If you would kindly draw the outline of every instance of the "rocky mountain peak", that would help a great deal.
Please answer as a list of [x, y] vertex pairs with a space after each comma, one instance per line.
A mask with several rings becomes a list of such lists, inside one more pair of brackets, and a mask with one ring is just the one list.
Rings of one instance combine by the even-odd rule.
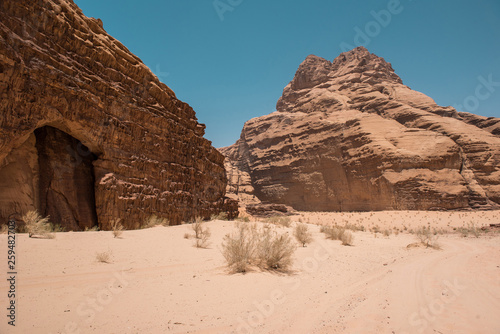
[[[390, 63], [386, 62], [383, 58], [371, 53], [364, 47], [360, 46], [350, 51], [342, 53], [331, 62], [323, 58], [310, 54], [300, 65], [293, 79], [285, 88], [282, 95], [277, 104], [277, 110], [281, 112], [293, 110], [289, 106], [296, 106], [298, 100], [309, 101], [309, 97], [321, 95], [332, 104], [344, 105], [350, 94], [360, 88], [371, 90], [379, 90], [381, 86], [386, 86], [392, 84], [402, 84], [402, 80], [394, 71]], [[293, 108], [297, 111], [310, 112], [311, 110], [304, 108]]]
[[350, 51], [342, 53], [332, 61], [332, 71], [331, 76], [334, 77], [342, 76], [351, 73], [361, 73], [367, 75], [369, 75], [382, 81], [388, 81], [402, 83], [402, 80], [395, 74], [391, 64], [383, 58], [371, 53], [363, 46], [360, 46]]
[[316, 56], [308, 56], [299, 67], [294, 78], [285, 88], [277, 104], [277, 112], [249, 120], [243, 128], [241, 136], [237, 143], [221, 150], [226, 157], [225, 165], [228, 177], [228, 194], [253, 207], [248, 211], [253, 213], [258, 202], [290, 206], [297, 210], [328, 211], [496, 209], [500, 208], [500, 119], [457, 112], [454, 108], [437, 105], [433, 99], [404, 85], [389, 63], [361, 46], [340, 55], [331, 62]]

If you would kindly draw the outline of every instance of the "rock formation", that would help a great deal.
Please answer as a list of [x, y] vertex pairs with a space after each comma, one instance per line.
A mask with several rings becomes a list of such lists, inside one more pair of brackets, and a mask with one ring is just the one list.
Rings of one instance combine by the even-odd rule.
[[69, 229], [78, 230], [97, 225], [106, 230], [112, 220], [120, 218], [127, 228], [138, 227], [152, 214], [166, 218], [173, 224], [199, 216], [206, 217], [226, 209], [234, 216], [235, 203], [225, 199], [226, 178], [223, 165], [224, 157], [203, 137], [205, 126], [197, 122], [195, 113], [189, 105], [177, 99], [174, 93], [154, 75], [142, 62], [117, 40], [107, 34], [100, 20], [86, 17], [71, 0], [2, 0], [0, 4], [0, 220], [5, 223], [8, 215], [38, 209], [42, 215], [50, 215], [52, 221]]
[[442, 209], [497, 208], [500, 203], [500, 120], [457, 112], [454, 108], [438, 106], [431, 98], [404, 85], [392, 68], [384, 59], [370, 53], [362, 46], [338, 56], [333, 62], [311, 55], [300, 66], [294, 78], [285, 88], [277, 104], [277, 112], [249, 120], [244, 126], [240, 138], [234, 145], [220, 149], [227, 158], [228, 193], [244, 202], [265, 202], [289, 205], [298, 210], [338, 211], [395, 210], [414, 209], [423, 210]]

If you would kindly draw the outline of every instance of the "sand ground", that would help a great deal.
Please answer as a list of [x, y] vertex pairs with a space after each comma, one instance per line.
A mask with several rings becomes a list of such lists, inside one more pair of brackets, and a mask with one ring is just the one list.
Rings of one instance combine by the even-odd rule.
[[[472, 223], [478, 226], [500, 223], [500, 212], [394, 212], [358, 213], [301, 213], [293, 218], [308, 223], [315, 239], [309, 246], [296, 248], [293, 270], [286, 274], [256, 271], [243, 274], [229, 274], [219, 247], [225, 234], [234, 231], [236, 222], [216, 221], [207, 223], [212, 233], [209, 249], [193, 248], [193, 239], [185, 239], [183, 234], [192, 232], [189, 225], [162, 227], [124, 232], [121, 238], [113, 238], [112, 232], [77, 232], [57, 233], [56, 239], [33, 239], [24, 234], [17, 235], [16, 328], [7, 325], [7, 296], [9, 285], [5, 278], [0, 282], [1, 310], [0, 333], [398, 333], [500, 333], [500, 232], [489, 232], [478, 237], [462, 237], [456, 233], [439, 235], [440, 250], [421, 247], [406, 247], [416, 241], [415, 235], [408, 233], [423, 225], [447, 231]], [[316, 224], [329, 224], [333, 222], [363, 225], [366, 231], [354, 232], [354, 246], [342, 246], [339, 241], [326, 240]], [[7, 276], [7, 235], [0, 235], [0, 249], [4, 254], [0, 269]], [[111, 263], [101, 263], [96, 260], [96, 253], [109, 252]], [[402, 232], [387, 236], [369, 231], [375, 228]], [[279, 228], [282, 233], [293, 233], [293, 228]]]

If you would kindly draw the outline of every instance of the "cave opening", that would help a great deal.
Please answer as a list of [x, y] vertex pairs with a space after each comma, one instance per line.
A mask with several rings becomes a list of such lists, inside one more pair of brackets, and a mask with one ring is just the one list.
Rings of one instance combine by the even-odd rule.
[[42, 216], [50, 216], [51, 223], [58, 224], [67, 231], [71, 230], [78, 231], [92, 228], [98, 224], [95, 199], [95, 179], [93, 163], [97, 158], [82, 142], [63, 131], [49, 126], [45, 126], [35, 130], [36, 144], [36, 149], [38, 153], [39, 179], [38, 189], [39, 193], [38, 210]]

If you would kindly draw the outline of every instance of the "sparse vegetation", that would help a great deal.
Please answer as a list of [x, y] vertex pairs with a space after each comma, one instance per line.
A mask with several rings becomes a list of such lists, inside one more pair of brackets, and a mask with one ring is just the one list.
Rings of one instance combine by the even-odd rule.
[[28, 233], [29, 237], [36, 237], [52, 239], [55, 238], [55, 234], [53, 232], [53, 226], [49, 221], [49, 217], [44, 218], [35, 210], [29, 211], [21, 218], [25, 223], [25, 228]]
[[342, 245], [347, 246], [352, 246], [353, 244], [353, 238], [354, 240], [353, 234], [349, 231], [344, 231], [341, 237]]
[[243, 222], [250, 222], [250, 217], [246, 216], [242, 216], [244, 217], [240, 217], [236, 218], [236, 221]]
[[238, 232], [234, 234], [227, 234], [224, 238], [222, 245], [222, 253], [226, 261], [229, 268], [233, 271], [239, 273], [247, 272], [251, 262], [255, 259], [256, 245], [256, 224], [238, 224]]
[[123, 226], [121, 223], [121, 219], [116, 219], [111, 222], [111, 227], [114, 238], [120, 237], [122, 235], [124, 227]]
[[255, 224], [240, 223], [238, 226], [238, 232], [234, 234], [229, 234], [225, 236], [222, 245], [222, 253], [226, 260], [228, 267], [234, 272], [247, 272], [250, 266], [256, 266], [262, 269], [286, 271], [292, 265], [295, 248], [289, 235], [285, 233], [280, 234], [270, 225], [266, 225], [259, 230]]
[[107, 252], [102, 252], [96, 253], [96, 260], [101, 263], [111, 263], [111, 251], [105, 251]]
[[196, 218], [194, 222], [193, 222], [191, 226], [193, 230], [195, 233], [194, 238], [195, 236], [195, 246], [198, 248], [207, 248], [209, 244], [209, 239], [211, 235], [210, 229], [207, 227], [205, 225], [201, 218]]
[[295, 226], [295, 228], [294, 232], [295, 238], [301, 244], [303, 248], [304, 247], [313, 241], [312, 235], [308, 228], [306, 224], [300, 224], [300, 223]]
[[465, 228], [465, 226], [457, 229], [459, 233], [460, 233], [462, 237], [467, 237], [470, 235], [472, 235], [478, 238], [480, 234], [480, 229], [477, 228], [474, 222], [469, 222]]
[[221, 220], [226, 221], [228, 220], [228, 216], [226, 212], [220, 212], [217, 214], [213, 214], [210, 218], [210, 220]]
[[99, 231], [99, 227], [97, 225], [90, 228], [88, 227], [85, 228], [86, 233], [88, 231]]
[[429, 247], [436, 249], [440, 249], [440, 245], [437, 242], [438, 236], [432, 233], [430, 228], [423, 226], [416, 230], [416, 235], [422, 245], [424, 245], [428, 248]]
[[344, 235], [345, 229], [345, 228], [337, 226], [325, 226], [322, 230], [323, 233], [325, 234], [326, 238], [333, 240], [341, 240], [343, 233]]
[[295, 249], [292, 240], [287, 233], [279, 234], [272, 228], [269, 226], [264, 226], [259, 234], [258, 247], [257, 249], [258, 253], [259, 266], [264, 269], [280, 270], [285, 271], [292, 265], [293, 261], [292, 255], [293, 256]]
[[321, 232], [324, 233], [327, 239], [335, 240], [339, 240], [342, 241], [342, 245], [352, 245], [353, 239], [353, 235], [350, 231], [350, 230], [340, 226], [334, 225], [332, 226], [322, 226], [320, 229]]
[[267, 218], [265, 221], [265, 223], [286, 227], [290, 227], [291, 225], [291, 219], [290, 217], [282, 216], [274, 216]]
[[150, 215], [146, 220], [140, 227], [142, 229], [150, 228], [154, 227], [158, 225], [165, 226], [169, 226], [169, 222], [167, 218], [165, 218], [159, 217], [155, 215]]

